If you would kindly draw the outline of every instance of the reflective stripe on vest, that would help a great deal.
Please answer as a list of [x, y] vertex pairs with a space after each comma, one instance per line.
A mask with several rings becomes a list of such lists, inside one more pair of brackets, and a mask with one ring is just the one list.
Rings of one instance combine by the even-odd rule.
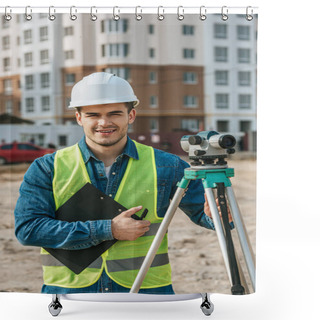
[[[128, 208], [140, 205], [149, 209], [146, 219], [151, 222], [150, 229], [146, 234], [134, 241], [119, 241], [97, 259], [91, 265], [78, 275], [75, 274], [52, 256], [42, 249], [44, 284], [72, 288], [79, 288], [89, 286], [98, 280], [104, 268], [110, 277], [120, 285], [130, 288], [134, 281], [162, 220], [157, 215], [157, 179], [154, 155], [154, 149], [135, 142], [140, 160], [130, 158], [123, 178], [114, 199]], [[85, 184], [90, 181], [79, 147], [77, 145], [57, 151], [55, 158], [53, 186], [54, 197], [57, 209]], [[141, 288], [154, 288], [171, 284], [171, 269], [168, 256], [167, 236], [165, 236], [150, 269], [147, 274]]]

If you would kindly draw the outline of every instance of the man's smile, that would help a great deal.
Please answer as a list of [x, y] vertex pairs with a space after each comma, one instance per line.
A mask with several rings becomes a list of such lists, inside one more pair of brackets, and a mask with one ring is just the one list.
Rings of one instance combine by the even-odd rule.
[[113, 133], [117, 130], [114, 128], [111, 128], [107, 129], [95, 129], [95, 133], [96, 132], [100, 134], [104, 134], [108, 135]]

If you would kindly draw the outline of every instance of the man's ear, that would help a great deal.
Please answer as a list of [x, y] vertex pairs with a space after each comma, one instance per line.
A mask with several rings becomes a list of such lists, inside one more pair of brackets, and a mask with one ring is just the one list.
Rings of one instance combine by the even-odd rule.
[[135, 121], [136, 115], [136, 110], [134, 108], [130, 111], [129, 116], [129, 124], [131, 124]]
[[78, 124], [81, 126], [82, 126], [81, 116], [81, 112], [77, 111], [76, 110], [75, 115], [76, 119]]

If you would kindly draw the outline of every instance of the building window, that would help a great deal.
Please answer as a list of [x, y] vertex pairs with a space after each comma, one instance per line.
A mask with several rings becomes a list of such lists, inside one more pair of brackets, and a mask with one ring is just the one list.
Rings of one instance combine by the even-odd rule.
[[239, 48], [238, 51], [238, 62], [241, 63], [250, 63], [250, 49]]
[[155, 108], [158, 107], [158, 97], [156, 96], [150, 96], [150, 106], [151, 108]]
[[100, 32], [103, 33], [105, 32], [105, 20], [101, 20], [100, 25]]
[[49, 73], [42, 73], [40, 74], [41, 88], [48, 88], [50, 85], [50, 77]]
[[126, 80], [130, 80], [130, 70], [129, 68], [121, 67], [113, 67], [109, 68], [105, 68], [104, 71], [110, 73], [115, 74], [115, 75], [120, 77]]
[[250, 40], [250, 27], [248, 26], [237, 26], [237, 39], [240, 40]]
[[251, 84], [251, 72], [244, 71], [240, 71], [239, 73], [238, 71], [238, 85], [241, 86], [250, 86]]
[[182, 34], [185, 35], [194, 35], [194, 26], [190, 25], [183, 25], [182, 28]]
[[220, 132], [229, 132], [229, 121], [225, 120], [218, 120], [217, 123], [217, 131]]
[[198, 106], [198, 98], [196, 96], [192, 96], [189, 95], [185, 96], [184, 95], [183, 101], [183, 105], [186, 107], [194, 108]]
[[149, 48], [149, 56], [150, 58], [154, 58], [155, 56], [155, 49], [153, 48]]
[[251, 121], [240, 121], [239, 126], [240, 128], [240, 132], [250, 132], [251, 130]]
[[250, 109], [251, 107], [251, 95], [249, 94], [240, 94], [238, 98], [239, 106], [240, 109]]
[[197, 82], [197, 73], [195, 72], [184, 72], [183, 75], [183, 83], [190, 84], [196, 84]]
[[11, 79], [8, 79], [4, 80], [4, 94], [7, 95], [11, 95], [12, 93], [12, 81]]
[[66, 74], [65, 77], [65, 83], [68, 87], [68, 85], [73, 85], [75, 82], [75, 74], [73, 73], [69, 73], [71, 74]]
[[75, 59], [74, 58], [74, 52], [73, 50], [69, 50], [64, 52], [65, 60]]
[[34, 112], [34, 98], [26, 98], [26, 112]]
[[24, 32], [24, 44], [28, 44], [32, 43], [32, 30], [30, 29], [26, 30]]
[[5, 107], [6, 113], [11, 114], [13, 113], [13, 101], [11, 100], [6, 100], [5, 103]]
[[73, 26], [67, 26], [69, 27], [65, 27], [64, 30], [64, 36], [69, 36], [74, 34], [74, 30]]
[[228, 48], [226, 47], [215, 47], [214, 49], [215, 57], [215, 61], [218, 62], [227, 62], [228, 60]]
[[41, 27], [40, 30], [40, 41], [44, 41], [48, 40], [48, 28], [46, 25], [45, 27]]
[[30, 90], [34, 88], [34, 76], [32, 75], [26, 75], [25, 78], [25, 86], [26, 90]]
[[150, 132], [158, 132], [159, 130], [159, 120], [154, 118], [152, 119], [150, 119]]
[[3, 67], [4, 71], [9, 71], [11, 68], [11, 62], [9, 57], [7, 57], [3, 59]]
[[227, 25], [225, 24], [214, 24], [214, 38], [221, 39], [226, 39], [227, 37]]
[[3, 50], [11, 49], [10, 48], [10, 38], [9, 36], [6, 36], [2, 37], [2, 46]]
[[42, 111], [49, 111], [50, 109], [50, 97], [48, 96], [42, 96], [41, 99], [41, 105]]
[[106, 56], [106, 50], [107, 46], [108, 45], [105, 44], [101, 45], [101, 56], [104, 57]]
[[150, 71], [149, 74], [149, 83], [155, 84], [156, 82], [157, 84], [157, 72], [155, 71]]
[[32, 52], [28, 52], [30, 53], [25, 53], [24, 56], [24, 61], [25, 67], [28, 67], [33, 65], [33, 57]]
[[219, 86], [223, 86], [228, 85], [228, 71], [220, 70], [219, 71], [215, 71], [215, 84]]
[[117, 20], [112, 19], [108, 20], [108, 31], [111, 32], [122, 33], [126, 33], [128, 29], [128, 19], [123, 19]]
[[187, 59], [191, 59], [195, 58], [195, 50], [193, 49], [183, 49], [183, 58]]
[[49, 51], [47, 50], [43, 50], [41, 51], [40, 52], [40, 64], [48, 64], [49, 62]]
[[216, 94], [215, 98], [216, 100], [216, 108], [221, 109], [225, 109], [229, 108], [229, 95], [227, 94]]
[[155, 32], [155, 30], [154, 25], [148, 25], [148, 33], [150, 34], [154, 34]]
[[198, 119], [182, 119], [181, 122], [181, 129], [186, 130], [192, 132], [198, 132], [199, 130], [199, 123], [200, 123]]
[[64, 146], [68, 146], [67, 136], [65, 135], [59, 135], [58, 138], [58, 142], [59, 146], [64, 147]]
[[129, 52], [129, 44], [125, 43], [115, 43], [113, 44], [108, 44], [107, 47], [108, 56], [111, 57], [127, 57]]

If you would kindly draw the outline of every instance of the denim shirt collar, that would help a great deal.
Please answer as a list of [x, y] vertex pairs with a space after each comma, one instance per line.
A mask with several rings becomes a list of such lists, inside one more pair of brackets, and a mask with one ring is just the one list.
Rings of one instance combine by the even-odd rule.
[[[90, 159], [91, 157], [98, 161], [102, 161], [95, 156], [86, 143], [85, 139], [85, 135], [79, 142], [78, 144], [82, 154], [84, 162], [87, 163]], [[137, 149], [133, 140], [128, 137], [127, 138], [127, 142], [125, 147], [121, 155], [118, 156], [125, 156], [130, 157], [137, 160], [139, 159]]]

